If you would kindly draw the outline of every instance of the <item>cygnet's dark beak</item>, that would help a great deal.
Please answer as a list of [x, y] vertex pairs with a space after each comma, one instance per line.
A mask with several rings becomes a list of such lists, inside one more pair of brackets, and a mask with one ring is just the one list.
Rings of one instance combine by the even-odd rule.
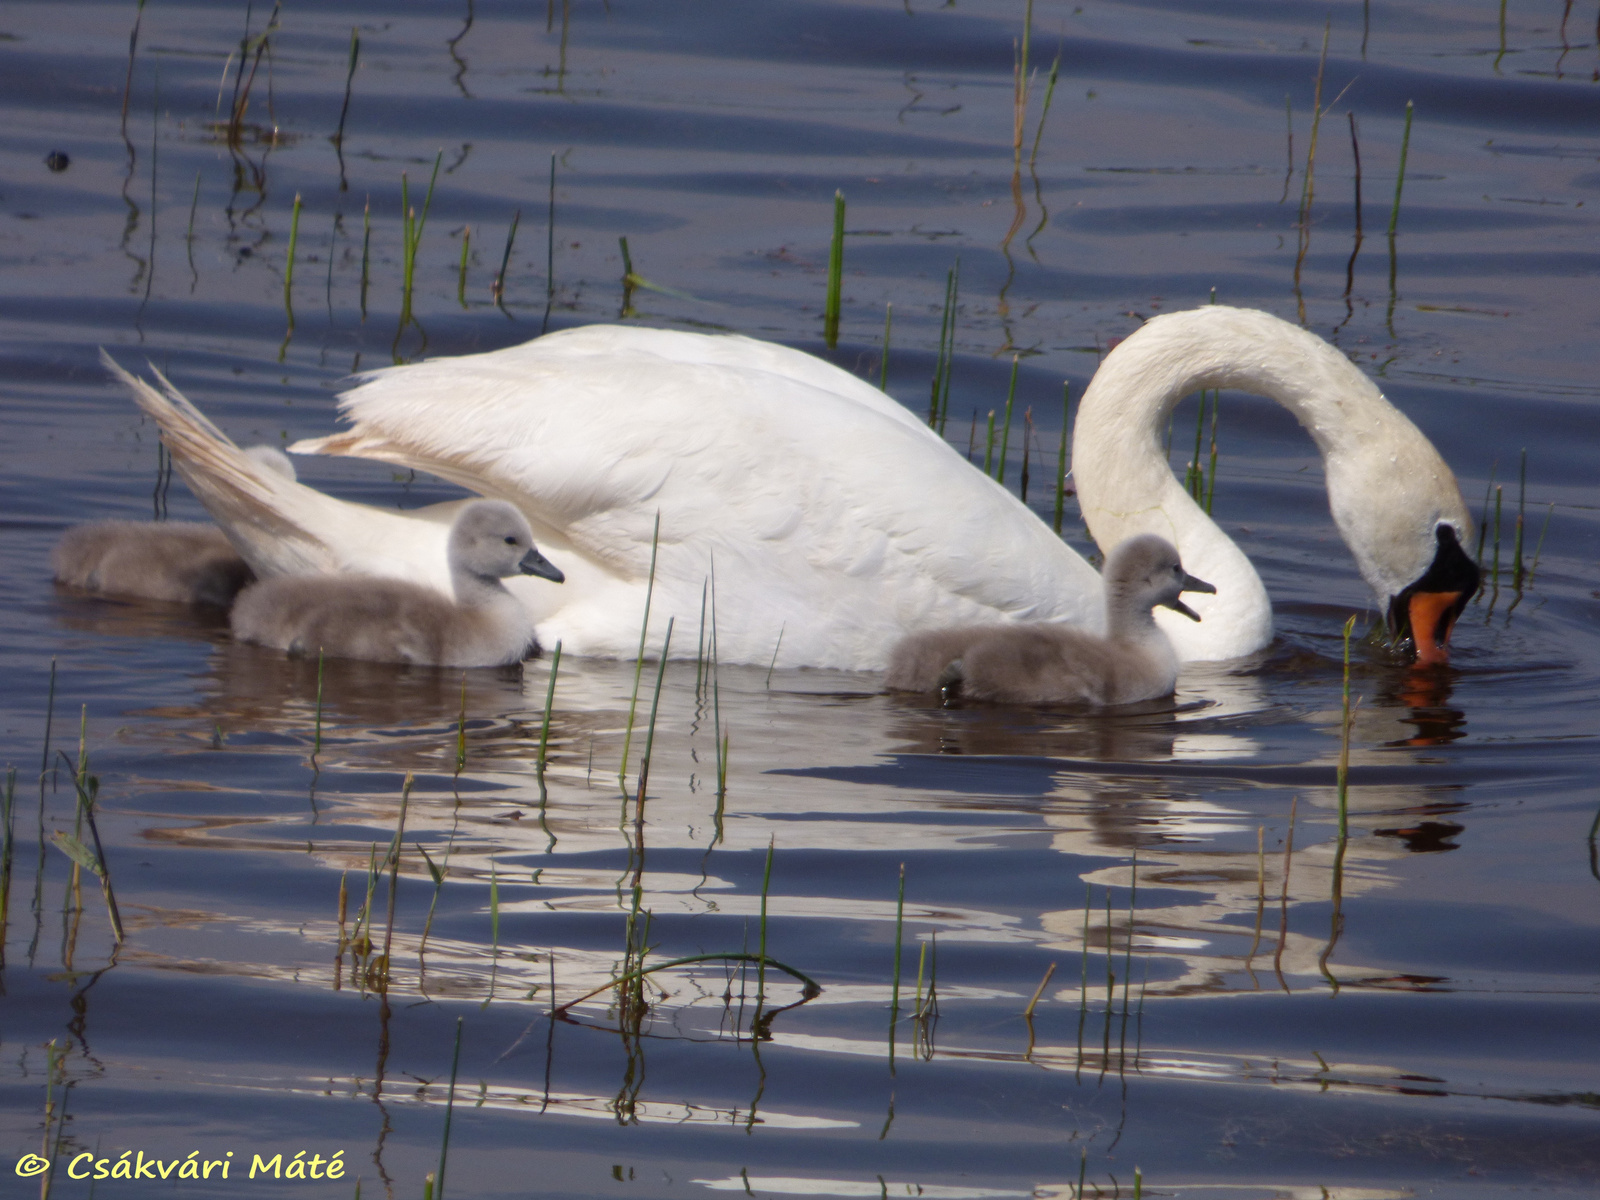
[[[1185, 573], [1181, 584], [1180, 591], [1216, 594], [1217, 589], [1211, 584]], [[1177, 597], [1163, 605], [1178, 612], [1196, 622], [1201, 622], [1201, 617]]]
[[562, 583], [565, 579], [564, 573], [546, 558], [535, 548], [531, 548], [518, 563], [521, 573], [546, 579], [556, 583]]

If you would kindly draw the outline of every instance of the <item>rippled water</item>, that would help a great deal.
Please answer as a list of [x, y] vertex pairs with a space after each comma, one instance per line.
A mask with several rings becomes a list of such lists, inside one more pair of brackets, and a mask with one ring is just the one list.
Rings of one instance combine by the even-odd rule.
[[[1013, 149], [1013, 60], [1021, 3], [593, 3], [285, 7], [265, 43], [266, 5], [146, 5], [129, 69], [135, 6], [55, 3], [0, 7], [0, 302], [3, 759], [17, 766], [0, 1065], [7, 1152], [54, 1154], [56, 1195], [87, 1194], [65, 1171], [77, 1153], [236, 1161], [204, 1194], [257, 1195], [250, 1156], [341, 1153], [346, 1174], [317, 1193], [418, 1196], [450, 1122], [447, 1186], [453, 1195], [1077, 1196], [1147, 1194], [1218, 1197], [1589, 1195], [1600, 1180], [1600, 884], [1592, 839], [1600, 646], [1594, 358], [1600, 82], [1594, 11], [1561, 4], [1037, 3], [1020, 162]], [[179, 609], [87, 599], [48, 583], [47, 551], [65, 525], [102, 516], [204, 515], [160, 476], [155, 435], [97, 366], [97, 347], [156, 363], [241, 442], [329, 433], [338, 382], [359, 366], [508, 345], [550, 328], [614, 319], [745, 332], [818, 351], [833, 191], [849, 201], [841, 364], [878, 378], [885, 303], [894, 303], [888, 390], [925, 412], [948, 270], [961, 259], [951, 441], [1002, 401], [1012, 353], [1047, 456], [1059, 436], [1061, 379], [1080, 391], [1104, 346], [1151, 313], [1218, 299], [1300, 317], [1371, 370], [1454, 464], [1501, 574], [1462, 618], [1451, 672], [1424, 679], [1357, 645], [1347, 842], [1337, 839], [1342, 624], [1376, 615], [1327, 515], [1318, 462], [1290, 417], [1263, 401], [1228, 396], [1220, 418], [1217, 514], [1260, 567], [1277, 605], [1279, 640], [1251, 661], [1186, 671], [1176, 700], [1113, 715], [933, 705], [880, 695], [872, 675], [672, 664], [663, 677], [643, 823], [619, 790], [634, 664], [564, 660], [549, 720], [545, 799], [536, 782], [549, 664], [460, 674], [328, 662], [318, 711], [316, 667], [230, 642], [224, 626]], [[647, 1013], [624, 1011], [606, 989], [553, 1022], [547, 1013], [613, 977], [634, 910], [653, 961], [761, 948], [823, 986], [809, 1004], [786, 975], [703, 961], [655, 974]], [[117, 949], [90, 876], [79, 911], [51, 831], [71, 832], [80, 709], [125, 940]], [[411, 508], [455, 491], [373, 465], [313, 461], [301, 477], [345, 497]], [[402, 323], [402, 190], [416, 206], [441, 158], [417, 264], [412, 323]], [[396, 828], [411, 773], [399, 872], [373, 881], [373, 955], [390, 943], [389, 992], [353, 927]], [[1395, 239], [1387, 238], [1408, 99], [1416, 102]], [[1305, 174], [1325, 20], [1330, 23], [1311, 187]], [[1182, 471], [1196, 411], [1175, 418], [1173, 461]], [[635, 790], [648, 706], [640, 706], [626, 774]], [[1035, 458], [1030, 502], [1047, 513], [1054, 497]], [[1519, 513], [1531, 583], [1512, 576]], [[725, 797], [718, 792], [717, 731], [730, 737]], [[624, 289], [620, 236], [647, 287]], [[901, 986], [892, 991], [902, 864]], [[491, 291], [515, 219], [501, 305]], [[935, 977], [938, 1016], [914, 1014]], [[284, 272], [298, 195], [292, 288]]]

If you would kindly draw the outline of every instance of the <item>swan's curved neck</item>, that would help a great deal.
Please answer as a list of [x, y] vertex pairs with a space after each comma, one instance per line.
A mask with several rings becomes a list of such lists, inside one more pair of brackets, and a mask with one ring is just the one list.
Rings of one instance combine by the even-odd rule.
[[1416, 544], [1415, 520], [1419, 507], [1471, 530], [1453, 478], [1431, 445], [1341, 353], [1316, 336], [1266, 313], [1212, 306], [1155, 318], [1110, 353], [1084, 394], [1075, 428], [1073, 466], [1079, 499], [1088, 527], [1103, 551], [1138, 533], [1157, 533], [1176, 544], [1186, 570], [1217, 585], [1218, 595], [1193, 598], [1204, 621], [1198, 626], [1156, 614], [1184, 657], [1222, 658], [1257, 648], [1271, 638], [1270, 602], [1251, 563], [1173, 477], [1160, 443], [1172, 410], [1183, 397], [1198, 389], [1236, 389], [1268, 397], [1287, 407], [1314, 438], [1324, 459], [1332, 513], [1369, 583], [1383, 596], [1395, 594], [1427, 569], [1433, 527], [1425, 529], [1426, 544]]

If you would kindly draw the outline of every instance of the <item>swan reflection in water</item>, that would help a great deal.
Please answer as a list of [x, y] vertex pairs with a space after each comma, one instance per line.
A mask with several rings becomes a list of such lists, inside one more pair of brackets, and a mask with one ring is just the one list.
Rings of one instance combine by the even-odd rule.
[[[1095, 953], [1129, 946], [1142, 957], [1173, 964], [1149, 980], [1150, 995], [1323, 986], [1327, 937], [1305, 905], [1327, 907], [1333, 888], [1338, 710], [1295, 711], [1269, 697], [1270, 680], [1245, 668], [1187, 668], [1178, 698], [1107, 714], [975, 705], [957, 709], [876, 694], [874, 677], [848, 672], [780, 672], [722, 667], [715, 695], [694, 663], [671, 663], [660, 699], [644, 834], [649, 852], [680, 852], [644, 874], [644, 905], [658, 914], [756, 915], [759, 897], [718, 873], [716, 849], [762, 853], [775, 834], [783, 851], [856, 849], [892, 856], [976, 851], [1042, 833], [1092, 892], [1087, 940], [1082, 906], [1017, 913], [1015, 895], [1003, 905], [907, 904], [907, 926], [919, 934]], [[449, 852], [448, 879], [486, 890], [492, 866], [499, 871], [502, 912], [618, 912], [619, 867], [598, 867], [581, 856], [636, 851], [616, 783], [634, 678], [633, 664], [568, 658], [561, 663], [549, 729], [548, 804], [541, 810], [535, 763], [550, 663], [463, 672], [328, 660], [322, 668], [322, 740], [314, 815], [214, 819], [151, 832], [156, 841], [209, 848], [235, 847], [240, 824], [252, 823], [250, 850], [311, 853], [333, 871], [366, 872], [370, 843], [395, 827], [400, 777], [417, 773], [406, 822], [407, 842]], [[269, 755], [255, 779], [306, 788], [317, 706], [317, 663], [231, 642], [152, 606], [94, 609], [71, 604], [63, 623], [104, 633], [203, 636], [213, 644], [194, 704], [159, 709], [189, 748], [219, 743]], [[1385, 733], [1416, 719], [1409, 675], [1394, 673], [1358, 711], [1350, 800], [1353, 830], [1340, 867], [1345, 900], [1394, 886], [1391, 863], [1409, 852], [1448, 849], [1467, 784], [1407, 770], [1414, 760]], [[891, 887], [877, 900], [809, 893], [819, 882], [802, 880], [773, 900], [775, 912], [820, 921], [893, 922]], [[468, 993], [481, 983], [481, 947], [439, 942], [432, 986]], [[612, 952], [556, 947], [565, 977], [603, 982]], [[523, 973], [527, 991], [547, 967], [546, 946], [497, 967], [508, 994]], [[1435, 981], [1397, 982], [1337, 955], [1331, 969], [1343, 983], [1431, 987]], [[720, 813], [714, 781], [717, 716], [731, 740], [728, 798]], [[628, 778], [634, 787], [651, 687], [646, 671]], [[467, 768], [454, 776], [455, 735], [464, 707], [468, 743]], [[400, 871], [427, 888], [427, 863], [407, 852]], [[1135, 854], [1140, 897], [1130, 926], [1125, 900]], [[1293, 850], [1283, 852], [1290, 800], [1299, 797]], [[1427, 695], [1432, 710], [1449, 694], [1437, 685]]]

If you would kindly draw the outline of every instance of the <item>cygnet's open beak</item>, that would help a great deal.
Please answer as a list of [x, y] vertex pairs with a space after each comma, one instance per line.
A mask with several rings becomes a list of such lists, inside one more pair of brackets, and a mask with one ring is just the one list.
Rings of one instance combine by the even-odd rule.
[[1400, 640], [1408, 638], [1414, 643], [1419, 666], [1443, 665], [1449, 662], [1448, 643], [1454, 624], [1467, 603], [1478, 590], [1480, 579], [1479, 569], [1460, 546], [1455, 528], [1442, 522], [1435, 530], [1437, 546], [1435, 557], [1423, 576], [1390, 600], [1388, 618], [1393, 635]]
[[[1180, 591], [1212, 594], [1216, 594], [1217, 589], [1211, 584], [1185, 573]], [[1200, 615], [1183, 603], [1180, 598], [1175, 598], [1163, 605], [1178, 612], [1196, 622], [1202, 621]]]
[[565, 579], [564, 573], [535, 548], [531, 548], [518, 563], [521, 573], [546, 579], [556, 583], [563, 583]]

